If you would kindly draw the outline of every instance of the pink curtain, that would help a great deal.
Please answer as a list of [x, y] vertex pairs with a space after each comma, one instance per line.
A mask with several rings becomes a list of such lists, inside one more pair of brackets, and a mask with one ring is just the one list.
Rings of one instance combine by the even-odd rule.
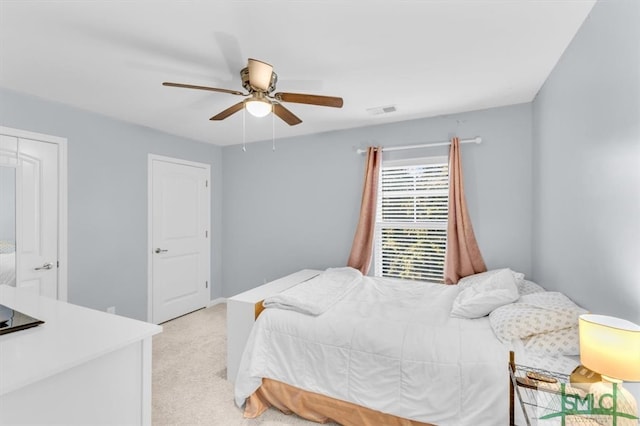
[[447, 233], [447, 242], [445, 258], [445, 271], [444, 278], [446, 284], [456, 284], [460, 278], [487, 270], [475, 238], [470, 218], [467, 209], [463, 186], [463, 176], [460, 155], [459, 138], [452, 138], [449, 156], [449, 203]]
[[351, 252], [348, 261], [348, 266], [360, 270], [365, 276], [369, 271], [372, 253], [375, 226], [378, 184], [382, 151], [382, 147], [368, 147], [367, 159], [360, 215], [352, 246]]

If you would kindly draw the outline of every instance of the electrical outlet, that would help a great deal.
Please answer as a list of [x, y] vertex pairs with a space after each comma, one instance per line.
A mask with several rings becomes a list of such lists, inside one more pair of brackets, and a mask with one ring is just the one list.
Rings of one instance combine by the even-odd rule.
[[108, 307], [106, 310], [107, 313], [114, 314], [116, 313], [116, 309], [115, 306], [110, 306], [112, 307]]

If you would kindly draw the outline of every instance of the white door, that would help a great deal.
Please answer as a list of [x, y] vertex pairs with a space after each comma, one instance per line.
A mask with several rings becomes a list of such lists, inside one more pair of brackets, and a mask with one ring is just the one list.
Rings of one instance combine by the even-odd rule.
[[58, 277], [59, 205], [59, 144], [4, 135], [0, 135], [0, 167], [15, 167], [15, 286], [29, 289], [41, 295], [58, 299]]
[[209, 181], [210, 170], [208, 165], [154, 156], [150, 156], [150, 183], [151, 275], [152, 322], [159, 323], [175, 318], [206, 306], [210, 298], [209, 283], [210, 260], [209, 225], [210, 200]]

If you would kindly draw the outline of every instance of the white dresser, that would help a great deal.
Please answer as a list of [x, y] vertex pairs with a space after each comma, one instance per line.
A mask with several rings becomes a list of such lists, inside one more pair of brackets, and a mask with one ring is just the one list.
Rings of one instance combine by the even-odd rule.
[[317, 270], [305, 269], [231, 297], [227, 301], [227, 380], [235, 382], [242, 354], [255, 320], [263, 309], [262, 300], [318, 275], [321, 271]]
[[18, 289], [4, 285], [0, 287], [0, 303], [28, 315], [43, 320], [44, 324], [26, 330], [0, 335], [0, 425], [35, 424], [91, 425], [96, 424], [151, 425], [151, 337], [163, 329], [159, 326], [97, 311], [36, 295], [25, 289]]

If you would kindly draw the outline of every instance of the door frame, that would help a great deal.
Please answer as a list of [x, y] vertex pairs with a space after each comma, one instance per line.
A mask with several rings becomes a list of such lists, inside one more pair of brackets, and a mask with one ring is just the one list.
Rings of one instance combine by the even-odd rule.
[[57, 285], [57, 299], [66, 302], [68, 299], [68, 174], [67, 167], [68, 163], [67, 156], [67, 139], [62, 137], [33, 132], [9, 127], [0, 126], [0, 134], [21, 139], [28, 139], [48, 143], [56, 144], [58, 148], [58, 240], [57, 244], [58, 248], [57, 269], [58, 280]]
[[211, 289], [213, 285], [211, 278], [211, 242], [213, 239], [213, 231], [211, 227], [211, 216], [212, 212], [211, 203], [212, 202], [211, 191], [212, 186], [211, 179], [211, 165], [209, 164], [149, 153], [147, 166], [148, 172], [148, 179], [147, 191], [148, 199], [147, 203], [148, 207], [147, 230], [148, 235], [147, 248], [147, 274], [148, 282], [147, 305], [147, 322], [155, 323], [153, 316], [153, 217], [153, 172], [152, 163], [157, 160], [182, 165], [202, 168], [206, 170], [208, 184], [207, 189], [208, 191], [209, 213], [206, 224], [209, 231], [208, 236], [209, 241], [207, 246], [208, 250], [206, 269], [206, 273], [209, 278], [208, 299], [211, 300]]

